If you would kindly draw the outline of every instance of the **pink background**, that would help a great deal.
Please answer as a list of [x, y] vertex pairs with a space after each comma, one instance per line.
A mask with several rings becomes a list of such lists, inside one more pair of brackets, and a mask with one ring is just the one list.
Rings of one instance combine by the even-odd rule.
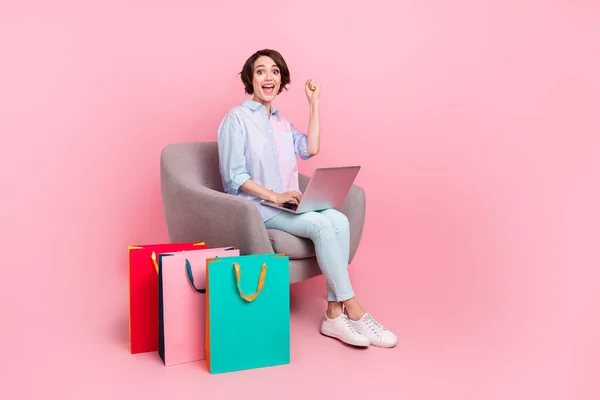
[[[2, 135], [2, 286], [0, 391], [4, 398], [62, 397], [149, 398], [209, 398], [219, 387], [232, 397], [265, 390], [265, 398], [279, 398], [285, 392], [307, 397], [367, 398], [382, 389], [406, 399], [599, 399], [600, 352], [600, 208], [600, 4], [591, 0], [513, 0], [490, 2], [474, 0], [347, 1], [217, 2], [202, 6], [193, 1], [63, 1], [4, 1], [0, 6], [0, 131]], [[244, 99], [237, 72], [253, 50], [266, 47], [280, 49], [290, 65], [293, 83], [276, 104], [302, 130], [309, 120], [302, 82], [312, 77], [322, 84], [322, 152], [317, 158], [301, 164], [301, 172], [310, 173], [316, 166], [362, 164], [357, 183], [367, 189], [368, 205], [365, 235], [351, 271], [362, 302], [401, 338], [397, 349], [359, 352], [317, 335], [323, 306], [323, 280], [317, 279], [293, 287], [293, 363], [286, 367], [213, 377], [195, 367], [165, 368], [154, 353], [133, 358], [127, 348], [127, 245], [166, 241], [159, 187], [159, 152], [169, 142], [215, 140], [218, 123], [227, 109]]]

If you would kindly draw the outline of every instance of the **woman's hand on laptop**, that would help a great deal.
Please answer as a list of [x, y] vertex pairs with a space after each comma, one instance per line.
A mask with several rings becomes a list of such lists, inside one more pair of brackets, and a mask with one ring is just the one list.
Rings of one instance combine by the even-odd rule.
[[278, 204], [288, 203], [292, 203], [298, 205], [300, 201], [302, 198], [302, 194], [296, 191], [291, 190], [283, 193], [276, 193], [274, 197], [274, 203], [280, 203]]

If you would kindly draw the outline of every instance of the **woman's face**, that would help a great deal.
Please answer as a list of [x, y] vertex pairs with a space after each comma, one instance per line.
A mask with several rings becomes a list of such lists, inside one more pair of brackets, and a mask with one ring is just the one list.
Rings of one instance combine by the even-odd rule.
[[281, 76], [279, 68], [271, 58], [266, 56], [261, 56], [254, 62], [253, 78], [254, 100], [263, 104], [270, 104], [275, 98], [279, 92], [281, 81]]

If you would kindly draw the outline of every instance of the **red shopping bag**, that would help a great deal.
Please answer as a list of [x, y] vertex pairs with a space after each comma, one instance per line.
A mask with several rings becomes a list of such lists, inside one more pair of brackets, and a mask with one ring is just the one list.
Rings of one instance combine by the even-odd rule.
[[159, 254], [191, 250], [206, 249], [207, 245], [203, 242], [188, 243], [158, 244], [133, 246], [128, 246], [129, 290], [129, 316], [130, 348], [131, 354], [158, 351], [158, 266], [157, 262]]

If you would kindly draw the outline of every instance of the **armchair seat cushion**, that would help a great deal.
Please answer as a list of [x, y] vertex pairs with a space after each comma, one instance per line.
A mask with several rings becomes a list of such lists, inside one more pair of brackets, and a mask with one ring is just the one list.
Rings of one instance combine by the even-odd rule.
[[275, 253], [283, 253], [291, 259], [302, 259], [315, 257], [315, 251], [313, 242], [310, 239], [298, 237], [281, 230], [273, 229], [267, 229], [269, 239]]

